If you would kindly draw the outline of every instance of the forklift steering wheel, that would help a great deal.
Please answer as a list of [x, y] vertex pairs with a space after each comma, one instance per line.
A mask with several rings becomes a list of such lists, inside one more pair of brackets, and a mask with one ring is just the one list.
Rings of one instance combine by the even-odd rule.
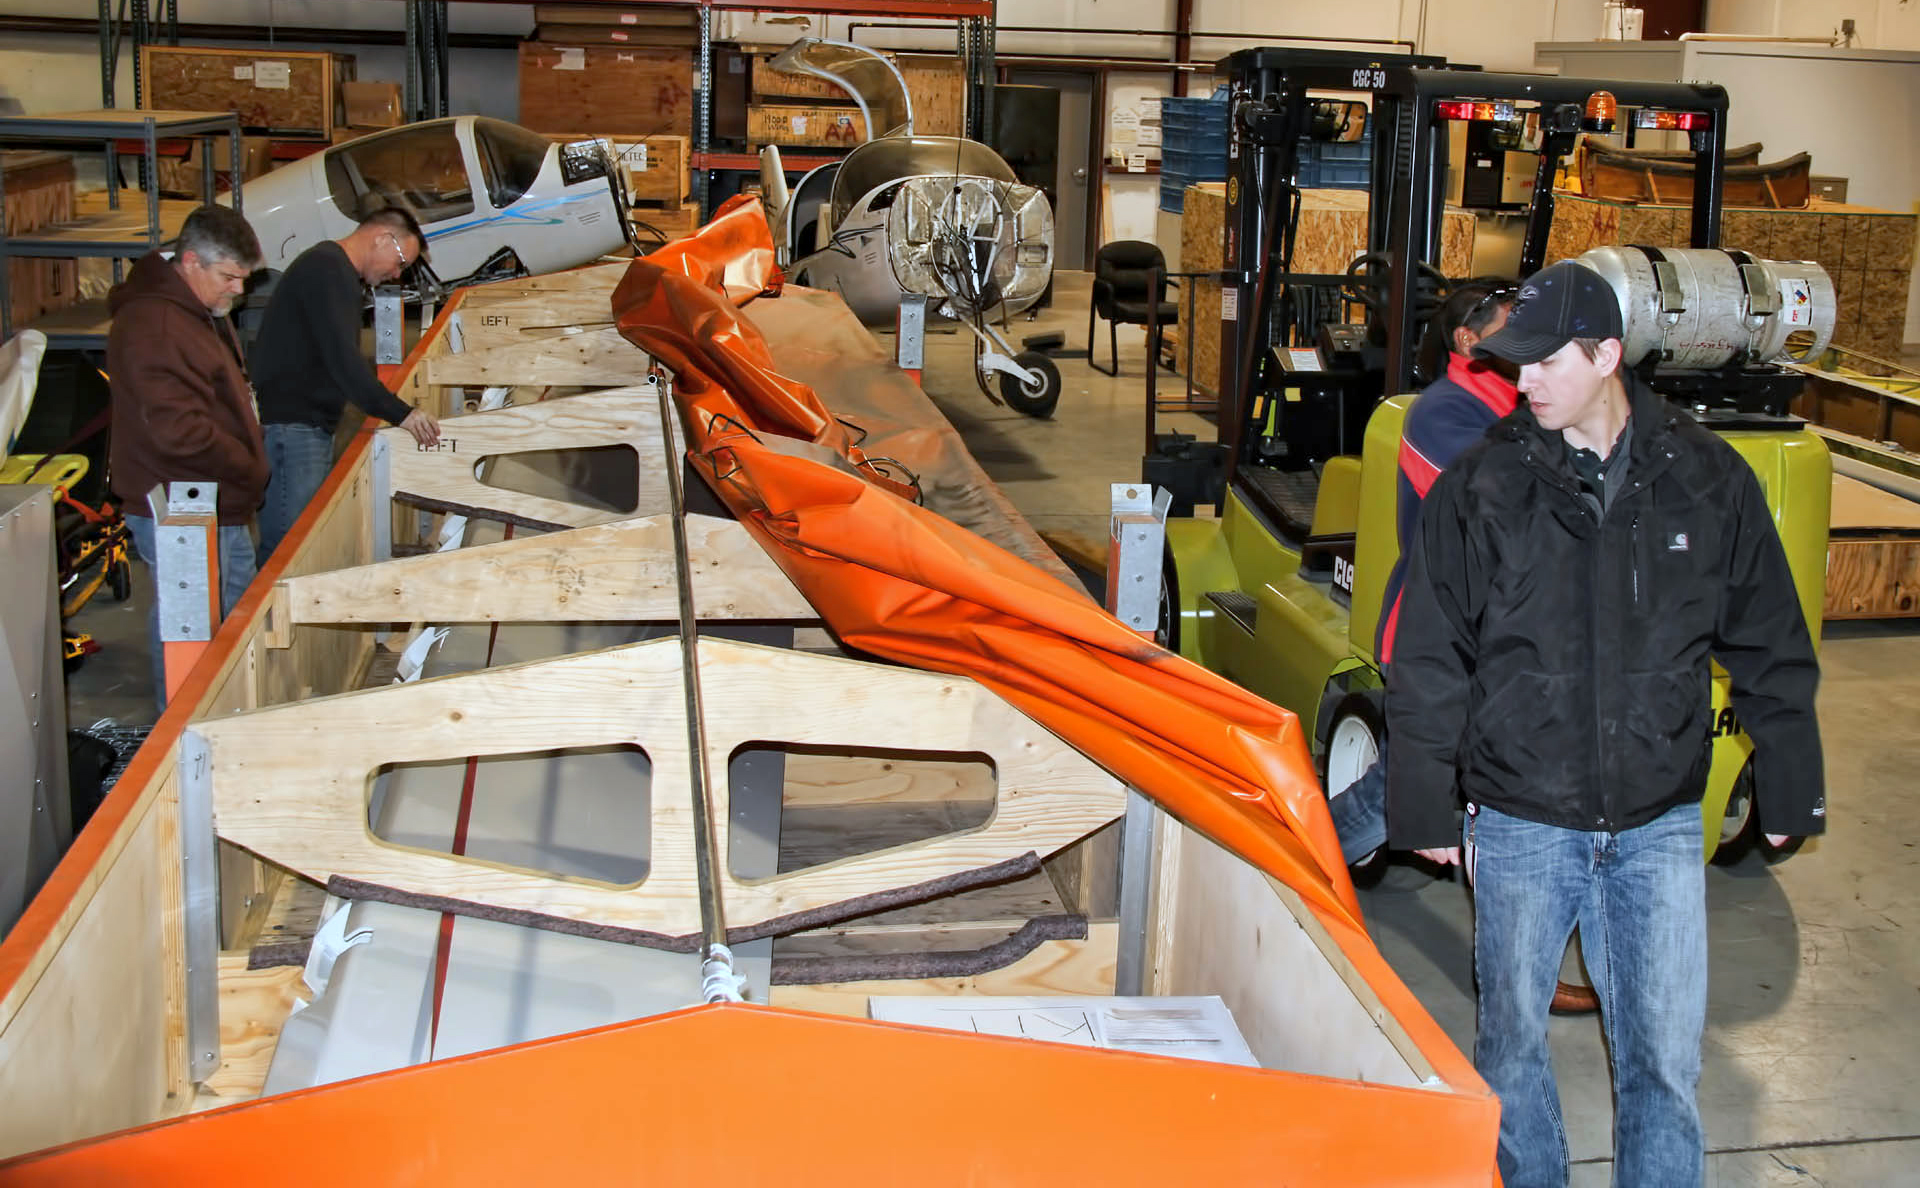
[[[1386, 314], [1386, 297], [1373, 283], [1374, 277], [1392, 266], [1387, 253], [1373, 252], [1357, 257], [1347, 269], [1348, 280], [1340, 289], [1344, 298], [1364, 306], [1373, 317], [1380, 318]], [[1449, 292], [1452, 283], [1444, 273], [1426, 261], [1416, 261], [1415, 315], [1423, 319], [1431, 316]]]

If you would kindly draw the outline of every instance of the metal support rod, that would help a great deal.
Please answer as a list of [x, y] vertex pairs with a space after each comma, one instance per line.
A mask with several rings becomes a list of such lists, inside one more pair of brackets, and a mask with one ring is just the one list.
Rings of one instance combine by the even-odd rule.
[[[1126, 626], [1151, 637], [1158, 625], [1162, 592], [1160, 576], [1171, 493], [1138, 483], [1112, 485], [1106, 606]], [[1151, 907], [1158, 812], [1151, 800], [1130, 788], [1122, 825], [1119, 894], [1119, 927], [1115, 993], [1126, 997], [1146, 992], [1147, 922]]]
[[210, 482], [178, 482], [154, 487], [148, 498], [154, 526], [154, 574], [159, 636], [162, 647], [165, 695], [170, 701], [208, 645], [221, 618], [217, 511], [218, 485]]
[[[704, 3], [698, 10], [698, 68], [695, 78], [697, 88], [694, 97], [694, 156], [703, 161], [710, 146], [713, 63], [711, 31], [711, 10]], [[694, 170], [691, 180], [692, 189], [691, 198], [700, 219], [708, 218], [709, 172], [704, 166]], [[627, 217], [627, 212], [622, 212], [621, 218]]]
[[726, 923], [718, 873], [718, 849], [710, 800], [711, 776], [702, 703], [698, 655], [698, 623], [695, 611], [682, 482], [683, 461], [675, 428], [677, 420], [668, 379], [656, 377], [674, 536], [683, 678], [690, 754], [689, 774], [695, 833], [695, 855], [702, 930], [703, 994], [707, 1001], [740, 1001], [739, 985], [731, 979], [732, 957], [726, 945]]

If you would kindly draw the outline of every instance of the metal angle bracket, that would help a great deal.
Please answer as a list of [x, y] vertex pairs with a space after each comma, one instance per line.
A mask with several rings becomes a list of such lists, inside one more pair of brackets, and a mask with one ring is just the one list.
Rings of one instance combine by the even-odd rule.
[[217, 623], [214, 596], [214, 530], [217, 524], [217, 484], [206, 482], [177, 482], [157, 485], [147, 498], [154, 522], [156, 598], [161, 642], [200, 642], [210, 640]]
[[1136, 632], [1151, 635], [1157, 627], [1160, 609], [1161, 573], [1165, 543], [1165, 526], [1171, 503], [1171, 493], [1143, 483], [1111, 485], [1111, 509], [1106, 594], [1106, 606], [1121, 622]]
[[181, 734], [177, 760], [178, 830], [181, 844], [182, 916], [187, 998], [187, 1038], [191, 1081], [199, 1084], [212, 1075], [220, 1065], [218, 981], [219, 926], [219, 874], [212, 799], [211, 747], [205, 738], [190, 728]]

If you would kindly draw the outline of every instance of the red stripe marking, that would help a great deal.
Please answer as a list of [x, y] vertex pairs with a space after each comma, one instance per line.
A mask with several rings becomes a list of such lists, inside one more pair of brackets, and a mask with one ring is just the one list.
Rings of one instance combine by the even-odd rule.
[[[430, 1032], [429, 1060], [436, 1046], [455, 918], [451, 913], [442, 913], [436, 950]], [[473, 799], [477, 778], [478, 757], [469, 756], [466, 763], [460, 800], [450, 852], [457, 856], [465, 856]], [[490, 629], [485, 666], [490, 668], [500, 624], [496, 621]], [[508, 523], [502, 539], [512, 539], [514, 526]]]
[[1389, 610], [1386, 622], [1382, 632], [1380, 654], [1377, 662], [1383, 666], [1390, 663], [1397, 630], [1397, 620], [1402, 594], [1397, 592], [1394, 602]]

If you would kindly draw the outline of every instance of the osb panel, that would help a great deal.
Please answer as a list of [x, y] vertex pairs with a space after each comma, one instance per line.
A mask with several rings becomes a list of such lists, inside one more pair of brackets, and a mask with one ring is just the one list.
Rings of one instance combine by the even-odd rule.
[[1914, 257], [1915, 218], [1911, 216], [1894, 216], [1872, 217], [1864, 217], [1867, 224], [1869, 268], [1906, 271], [1911, 269]]
[[1771, 232], [1771, 218], [1766, 214], [1758, 211], [1728, 210], [1723, 213], [1721, 246], [1728, 249], [1745, 251], [1764, 259], [1774, 259]]
[[902, 57], [897, 62], [908, 88], [914, 107], [916, 133], [921, 135], [964, 136], [964, 96], [965, 82], [958, 59], [930, 57]]
[[[686, 50], [606, 47], [560, 47], [536, 43], [521, 43], [519, 55], [520, 125], [541, 129], [563, 129], [587, 125], [613, 135], [692, 134], [693, 58]], [[577, 62], [584, 68], [563, 68]]]
[[[244, 132], [330, 136], [337, 118], [334, 82], [337, 70], [351, 78], [351, 58], [324, 52], [223, 50], [194, 47], [145, 46], [142, 106], [154, 110], [231, 111], [238, 115]], [[261, 85], [262, 63], [287, 65], [287, 87]]]
[[[1181, 218], [1181, 241], [1180, 256], [1182, 271], [1210, 271], [1223, 267], [1225, 202], [1224, 183], [1200, 183], [1186, 187]], [[1176, 369], [1188, 370], [1190, 348], [1192, 377], [1196, 386], [1212, 394], [1219, 391], [1219, 370], [1221, 286], [1217, 280], [1193, 280], [1194, 292], [1192, 327], [1183, 327], [1174, 342]], [[1186, 319], [1187, 302], [1183, 296], [1178, 297], [1181, 319]]]

